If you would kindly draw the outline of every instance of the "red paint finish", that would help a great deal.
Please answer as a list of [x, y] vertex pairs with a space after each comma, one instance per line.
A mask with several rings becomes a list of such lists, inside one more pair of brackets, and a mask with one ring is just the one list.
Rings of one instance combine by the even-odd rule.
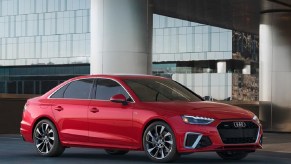
[[91, 100], [80, 100], [54, 99], [56, 100], [51, 100], [51, 106], [54, 117], [54, 119], [59, 129], [59, 134], [62, 136], [63, 142], [70, 142], [77, 143], [88, 142], [88, 120], [87, 116], [88, 110], [88, 106]]
[[124, 105], [120, 103], [116, 103], [109, 101], [104, 101], [92, 100], [89, 107], [90, 109], [95, 108], [99, 110], [97, 113], [91, 112], [88, 113], [89, 133], [89, 142], [96, 144], [101, 144], [105, 146], [112, 147], [130, 147], [134, 148], [137, 147], [137, 141], [133, 137], [132, 124], [132, 120], [133, 104], [129, 103], [128, 105]]
[[[74, 78], [67, 81], [61, 84], [42, 96], [28, 100], [26, 105], [26, 109], [24, 109], [20, 132], [26, 142], [33, 142], [33, 130], [36, 123], [40, 120], [45, 118], [51, 120], [55, 125], [58, 131], [61, 141], [64, 146], [72, 146], [121, 149], [136, 150], [143, 150], [142, 139], [144, 130], [149, 123], [155, 120], [161, 120], [167, 123], [173, 129], [177, 144], [177, 149], [179, 153], [206, 151], [229, 150], [254, 150], [262, 147], [258, 141], [262, 135], [262, 129], [260, 124], [253, 119], [254, 114], [250, 112], [234, 106], [218, 103], [202, 101], [194, 102], [169, 101], [167, 102], [143, 102], [138, 97], [124, 81], [124, 79], [166, 79], [159, 77], [152, 76], [114, 75], [93, 75]], [[125, 88], [134, 101], [125, 103], [114, 102], [109, 100], [98, 100], [92, 97], [83, 99], [50, 98], [51, 95], [63, 86], [73, 81], [81, 79], [89, 79], [98, 79], [102, 78], [111, 79], [117, 82]], [[223, 121], [252, 121], [260, 127], [257, 143], [247, 144], [223, 144], [223, 143], [216, 127]], [[193, 149], [185, 148], [184, 143], [186, 132], [192, 132], [199, 133], [210, 138], [212, 145], [202, 148]], [[184, 123], [181, 117], [182, 115], [197, 116], [201, 116], [214, 119], [215, 121], [207, 125], [194, 125]], [[125, 100], [120, 95], [113, 100]], [[96, 91], [96, 87], [92, 87], [92, 96]]]

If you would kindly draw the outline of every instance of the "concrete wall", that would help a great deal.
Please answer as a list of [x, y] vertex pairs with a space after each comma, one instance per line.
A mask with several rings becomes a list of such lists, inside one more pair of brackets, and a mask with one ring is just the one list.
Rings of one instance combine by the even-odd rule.
[[26, 101], [26, 98], [0, 98], [0, 134], [18, 134], [20, 130], [20, 122], [22, 118], [22, 113], [24, 105]]
[[152, 14], [149, 1], [145, 0], [91, 0], [91, 13], [90, 18], [91, 30], [91, 45], [90, 68], [91, 74], [125, 73], [136, 74], [151, 74], [151, 64], [152, 66], [151, 50], [152, 22]]
[[260, 53], [259, 57], [260, 63], [259, 83], [260, 89], [259, 87], [260, 115], [261, 115], [260, 119], [267, 124], [263, 124], [264, 127], [271, 131], [286, 132], [291, 132], [291, 103], [290, 99], [291, 93], [291, 45], [291, 12], [289, 11], [287, 12], [275, 12], [265, 13], [261, 15], [260, 34]]

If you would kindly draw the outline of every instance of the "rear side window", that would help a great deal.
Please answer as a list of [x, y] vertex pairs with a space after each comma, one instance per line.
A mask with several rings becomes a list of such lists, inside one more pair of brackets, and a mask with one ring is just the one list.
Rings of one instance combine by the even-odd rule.
[[81, 79], [83, 80], [79, 80], [71, 82], [68, 86], [64, 92], [63, 97], [64, 98], [82, 99], [89, 99], [90, 94], [93, 84], [94, 80], [92, 79]]
[[54, 93], [50, 98], [63, 98], [64, 97], [64, 93], [69, 84], [67, 84], [61, 88]]
[[123, 94], [127, 99], [127, 101], [132, 101], [132, 100], [128, 94], [121, 85], [114, 81], [109, 79], [98, 79], [97, 84], [96, 99], [101, 100], [110, 100], [111, 97], [117, 94]]

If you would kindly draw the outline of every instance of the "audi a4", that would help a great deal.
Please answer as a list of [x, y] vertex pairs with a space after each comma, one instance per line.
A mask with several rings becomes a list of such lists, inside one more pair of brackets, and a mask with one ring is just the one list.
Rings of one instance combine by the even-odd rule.
[[257, 116], [251, 112], [234, 106], [220, 103], [204, 101], [201, 97], [179, 83], [169, 79], [160, 77], [143, 75], [91, 75], [74, 78], [66, 81], [39, 97], [29, 99], [24, 107], [20, 131], [24, 140], [34, 144], [37, 152], [41, 155], [49, 157], [61, 155], [67, 147], [84, 147], [101, 148], [111, 155], [123, 155], [131, 151], [144, 151], [149, 158], [156, 162], [169, 162], [175, 160], [182, 154], [190, 154], [196, 152], [214, 151], [224, 160], [239, 160], [244, 158], [250, 153], [262, 148], [262, 130], [260, 122]]

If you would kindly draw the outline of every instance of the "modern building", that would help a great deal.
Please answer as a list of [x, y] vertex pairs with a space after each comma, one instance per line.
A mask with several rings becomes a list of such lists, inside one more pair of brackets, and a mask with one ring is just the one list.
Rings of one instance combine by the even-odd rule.
[[89, 74], [90, 72], [89, 60], [90, 56], [90, 0], [0, 0], [0, 93], [21, 94], [42, 94], [64, 80], [78, 75]]
[[153, 73], [159, 75], [167, 76], [183, 84], [203, 97], [207, 99], [224, 100], [258, 101], [258, 78], [259, 46], [258, 35], [246, 33], [188, 21], [155, 14], [154, 13], [153, 20]]
[[[24, 1], [1, 1], [3, 10], [1, 14], [0, 21], [4, 28], [1, 31], [1, 50], [0, 54], [1, 60], [1, 83], [0, 93], [21, 94], [40, 94], [45, 92], [54, 86], [66, 79], [75, 76], [90, 73], [89, 63], [90, 51], [90, 1], [36, 1], [36, 3], [26, 3], [23, 6]], [[220, 100], [232, 99], [233, 87], [236, 83], [232, 84], [234, 70], [227, 66], [233, 62], [226, 62], [233, 58], [232, 51], [232, 30], [225, 29], [155, 14], [153, 16], [153, 35], [152, 50], [154, 66], [154, 73], [164, 72], [172, 74], [172, 78], [182, 83], [191, 89], [204, 97], [209, 97]], [[172, 71], [164, 70], [165, 63], [170, 63], [171, 67]], [[4, 10], [10, 7], [14, 8], [10, 11]], [[162, 67], [160, 70], [155, 67]], [[257, 100], [257, 97], [251, 100]]]
[[[291, 106], [289, 102], [291, 77], [290, 55], [291, 21], [290, 2], [286, 0], [275, 1], [267, 0], [258, 1], [250, 0], [208, 0], [90, 0], [0, 0], [0, 93], [35, 94], [40, 94], [60, 82], [70, 77], [83, 74], [110, 73], [134, 73], [151, 74], [153, 69], [157, 73], [162, 73], [159, 69], [167, 66], [173, 73], [172, 77], [182, 82], [204, 96], [208, 96], [220, 99], [237, 97], [243, 100], [251, 90], [257, 93], [256, 84], [257, 79], [245, 78], [245, 74], [257, 75], [258, 62], [260, 63], [259, 76], [259, 87], [260, 117], [267, 129], [277, 131], [291, 131]], [[257, 38], [253, 34], [259, 36], [259, 58], [254, 54], [258, 53], [257, 48], [249, 49], [250, 53], [244, 53], [244, 49], [255, 46]], [[245, 46], [236, 45], [241, 41], [246, 41]], [[158, 45], [163, 37], [163, 45]], [[221, 79], [218, 83], [211, 79]], [[236, 69], [240, 76], [235, 77]], [[249, 87], [243, 89], [246, 82]], [[175, 27], [171, 28], [175, 19]], [[240, 50], [234, 48], [240, 46]], [[176, 42], [171, 38], [176, 38]], [[195, 79], [200, 81], [195, 83]], [[205, 26], [210, 25], [215, 27]]]

